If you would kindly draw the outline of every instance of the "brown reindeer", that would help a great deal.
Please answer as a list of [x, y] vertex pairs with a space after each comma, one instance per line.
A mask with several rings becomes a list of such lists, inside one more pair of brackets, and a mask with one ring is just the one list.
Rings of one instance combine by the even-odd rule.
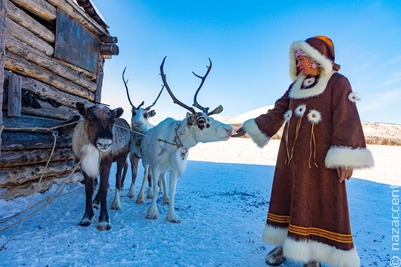
[[87, 108], [81, 103], [76, 103], [76, 107], [83, 118], [76, 126], [74, 130], [72, 144], [74, 153], [77, 159], [81, 161], [81, 168], [84, 178], [86, 198], [85, 212], [79, 224], [82, 226], [90, 226], [94, 214], [92, 200], [94, 188], [94, 181], [100, 174], [100, 184], [95, 201], [100, 203], [100, 213], [97, 230], [110, 230], [111, 224], [107, 209], [107, 199], [108, 181], [111, 165], [113, 161], [117, 162], [117, 169], [121, 170], [126, 161], [129, 152], [130, 136], [129, 125], [126, 120], [119, 118], [123, 113], [123, 108], [117, 108], [112, 110], [104, 105], [97, 105]]

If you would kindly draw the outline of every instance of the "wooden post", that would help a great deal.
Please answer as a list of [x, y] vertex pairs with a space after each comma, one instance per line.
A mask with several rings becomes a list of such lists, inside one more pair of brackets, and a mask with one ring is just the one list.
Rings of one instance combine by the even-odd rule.
[[14, 74], [11, 74], [9, 79], [8, 94], [8, 109], [7, 116], [10, 117], [20, 117], [21, 115], [21, 102], [22, 98], [21, 85], [21, 80], [19, 76]]
[[97, 88], [95, 94], [95, 102], [101, 102], [101, 98], [103, 82], [104, 72], [104, 62], [105, 62], [104, 58], [100, 57], [99, 58], [97, 66], [97, 76], [96, 80], [97, 84]]
[[2, 109], [4, 86], [4, 73], [5, 51], [5, 46], [6, 24], [6, 6], [5, 0], [0, 0], [0, 156], [1, 154], [1, 147], [2, 141], [1, 136], [3, 129], [3, 116]]

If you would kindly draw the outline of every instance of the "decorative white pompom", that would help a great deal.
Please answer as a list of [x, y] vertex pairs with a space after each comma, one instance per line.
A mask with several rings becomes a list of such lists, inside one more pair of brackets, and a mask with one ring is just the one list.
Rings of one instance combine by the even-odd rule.
[[309, 121], [313, 124], [318, 124], [322, 119], [320, 112], [316, 110], [310, 110], [307, 116]]

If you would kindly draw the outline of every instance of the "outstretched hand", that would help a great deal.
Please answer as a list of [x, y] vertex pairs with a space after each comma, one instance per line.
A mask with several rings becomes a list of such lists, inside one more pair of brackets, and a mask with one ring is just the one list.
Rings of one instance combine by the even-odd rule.
[[246, 132], [241, 126], [236, 132], [235, 134], [231, 135], [231, 137], [240, 137], [245, 135], [246, 133]]
[[339, 178], [339, 182], [342, 183], [345, 179], [349, 180], [353, 173], [353, 169], [349, 168], [341, 167], [338, 168], [337, 169], [337, 173]]

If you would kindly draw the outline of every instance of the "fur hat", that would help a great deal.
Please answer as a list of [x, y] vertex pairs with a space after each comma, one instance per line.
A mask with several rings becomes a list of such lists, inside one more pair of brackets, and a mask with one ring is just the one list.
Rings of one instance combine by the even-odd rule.
[[295, 54], [298, 50], [302, 50], [306, 54], [318, 63], [321, 71], [321, 75], [329, 75], [333, 70], [338, 71], [341, 66], [335, 63], [335, 58], [334, 45], [332, 41], [329, 37], [325, 36], [316, 36], [307, 39], [304, 41], [296, 41], [291, 44], [290, 51], [290, 76], [294, 81], [298, 77], [299, 73], [296, 66], [296, 58]]

